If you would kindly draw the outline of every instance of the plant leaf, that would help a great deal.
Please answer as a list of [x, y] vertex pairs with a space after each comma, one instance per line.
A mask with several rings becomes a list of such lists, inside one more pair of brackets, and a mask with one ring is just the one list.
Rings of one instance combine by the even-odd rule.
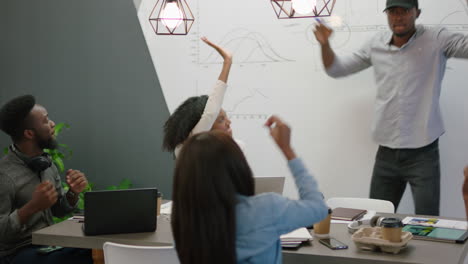
[[80, 200], [79, 198], [77, 205], [77, 208], [83, 210], [84, 208], [84, 198], [83, 200], [80, 196]]
[[56, 156], [52, 158], [60, 173], [63, 173], [65, 169], [63, 161], [60, 157]]
[[54, 224], [55, 223], [59, 223], [64, 221], [70, 217], [68, 216], [66, 216], [61, 218], [57, 217], [53, 217]]
[[57, 136], [60, 134], [65, 124], [63, 123], [59, 123], [55, 125], [55, 128], [54, 135]]
[[125, 178], [125, 179], [122, 180], [119, 185], [118, 189], [128, 189], [132, 187], [132, 184], [130, 180]]
[[59, 123], [55, 125], [55, 129], [54, 134], [56, 137], [61, 133], [64, 128], [70, 128], [70, 125], [69, 125], [65, 123]]

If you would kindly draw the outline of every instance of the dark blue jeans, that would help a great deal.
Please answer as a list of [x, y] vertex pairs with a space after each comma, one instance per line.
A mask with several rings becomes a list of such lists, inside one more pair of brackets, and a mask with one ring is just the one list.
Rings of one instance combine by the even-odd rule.
[[66, 248], [63, 248], [45, 255], [38, 254], [37, 249], [43, 246], [39, 246], [32, 245], [21, 249], [14, 254], [4, 257], [0, 257], [0, 264], [63, 264], [92, 264], [93, 262], [91, 253], [91, 249]]
[[380, 146], [377, 152], [372, 178], [370, 192], [370, 198], [387, 200], [392, 202], [397, 209], [408, 182], [410, 184], [414, 202], [416, 214], [439, 216], [440, 187], [440, 163], [438, 141], [437, 140], [427, 146], [415, 149], [393, 149]]

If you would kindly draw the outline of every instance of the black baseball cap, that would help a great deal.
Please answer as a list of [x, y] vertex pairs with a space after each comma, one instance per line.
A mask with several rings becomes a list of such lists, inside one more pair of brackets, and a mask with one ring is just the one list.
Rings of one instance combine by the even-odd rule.
[[414, 7], [418, 8], [418, 0], [387, 0], [386, 5], [386, 7], [384, 11], [388, 10], [390, 8], [397, 7], [401, 7], [409, 9]]

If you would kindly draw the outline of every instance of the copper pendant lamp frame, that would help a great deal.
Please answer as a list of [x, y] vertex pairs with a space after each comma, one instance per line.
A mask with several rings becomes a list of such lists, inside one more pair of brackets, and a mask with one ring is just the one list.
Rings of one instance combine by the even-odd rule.
[[276, 14], [279, 20], [280, 19], [305, 18], [310, 18], [327, 17], [331, 16], [336, 0], [317, 0], [317, 3], [313, 10], [310, 14], [302, 15], [297, 13], [292, 7], [292, 0], [271, 0], [271, 3]]

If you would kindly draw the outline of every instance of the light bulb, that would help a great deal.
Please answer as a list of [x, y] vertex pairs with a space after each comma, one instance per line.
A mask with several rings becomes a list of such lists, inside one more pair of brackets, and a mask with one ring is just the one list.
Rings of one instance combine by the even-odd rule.
[[178, 6], [176, 1], [172, 1], [174, 2], [168, 2], [163, 10], [162, 9], [161, 16], [161, 20], [164, 25], [172, 30], [173, 29], [177, 27], [181, 24], [183, 17], [183, 15], [181, 11]]
[[295, 11], [296, 12], [301, 15], [305, 15], [311, 13], [316, 6], [316, 0], [292, 0], [292, 7]]

